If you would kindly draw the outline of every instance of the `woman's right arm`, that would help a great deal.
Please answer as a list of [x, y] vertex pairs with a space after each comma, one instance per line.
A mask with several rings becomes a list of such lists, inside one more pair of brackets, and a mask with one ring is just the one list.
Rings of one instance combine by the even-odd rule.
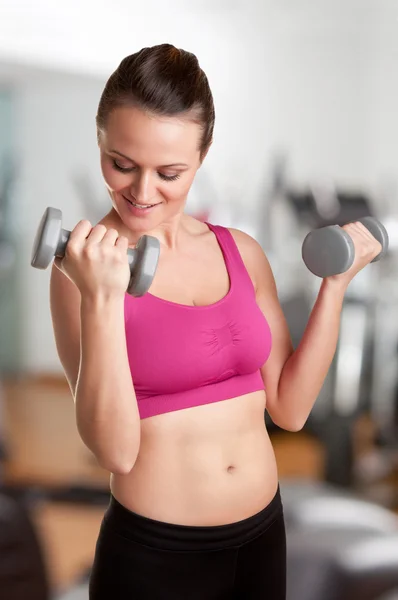
[[50, 304], [57, 351], [74, 399], [78, 431], [84, 443], [93, 453], [102, 467], [113, 473], [125, 474], [131, 471], [138, 454], [140, 443], [140, 418], [127, 355], [124, 319], [124, 295], [82, 294], [73, 282], [55, 266], [53, 266], [50, 285]]

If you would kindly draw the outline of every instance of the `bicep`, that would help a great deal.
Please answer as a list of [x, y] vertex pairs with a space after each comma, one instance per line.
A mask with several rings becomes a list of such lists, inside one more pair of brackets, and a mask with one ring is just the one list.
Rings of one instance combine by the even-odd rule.
[[74, 395], [77, 382], [80, 364], [80, 293], [77, 288], [57, 267], [53, 266], [50, 281], [50, 307], [57, 352], [73, 395]]

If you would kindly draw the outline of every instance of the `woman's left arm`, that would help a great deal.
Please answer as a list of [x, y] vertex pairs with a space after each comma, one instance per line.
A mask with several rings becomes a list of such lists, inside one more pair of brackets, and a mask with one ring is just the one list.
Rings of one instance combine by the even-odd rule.
[[354, 241], [355, 255], [354, 263], [346, 273], [326, 278], [322, 282], [317, 298], [300, 342], [294, 351], [287, 324], [279, 301], [274, 277], [268, 261], [261, 247], [253, 238], [236, 230], [232, 231], [255, 287], [257, 302], [270, 326], [273, 340], [271, 354], [261, 370], [266, 392], [266, 408], [272, 420], [277, 426], [290, 431], [298, 431], [304, 426], [320, 392], [336, 352], [340, 325], [340, 320], [345, 292], [352, 278], [381, 251], [381, 246], [361, 223], [352, 223], [343, 227]]

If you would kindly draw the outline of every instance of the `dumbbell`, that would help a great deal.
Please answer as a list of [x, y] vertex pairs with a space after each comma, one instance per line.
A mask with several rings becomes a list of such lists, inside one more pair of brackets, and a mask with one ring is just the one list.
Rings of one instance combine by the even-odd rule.
[[[323, 278], [346, 272], [350, 268], [353, 263], [355, 255], [355, 249], [353, 241], [346, 231], [338, 225], [332, 225], [313, 230], [308, 233], [304, 240], [302, 247], [302, 257], [305, 264], [312, 273], [317, 276]], [[371, 262], [375, 262], [381, 259], [387, 253], [389, 242], [388, 234], [384, 226], [375, 218], [368, 216], [358, 219], [382, 245], [382, 250]]]
[[[71, 232], [62, 228], [62, 212], [58, 209], [49, 206], [45, 211], [41, 220], [34, 240], [32, 252], [31, 265], [38, 269], [46, 269], [55, 257], [63, 258]], [[134, 297], [143, 296], [148, 290], [153, 280], [156, 270], [160, 253], [160, 244], [157, 238], [145, 234], [139, 240], [135, 248], [126, 250], [131, 274], [127, 292]]]

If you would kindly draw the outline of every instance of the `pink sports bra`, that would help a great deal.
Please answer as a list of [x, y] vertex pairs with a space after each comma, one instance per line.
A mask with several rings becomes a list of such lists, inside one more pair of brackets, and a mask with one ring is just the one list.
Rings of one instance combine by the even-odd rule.
[[221, 401], [264, 389], [264, 385], [260, 370], [269, 356], [271, 349], [271, 332], [267, 321], [256, 302], [255, 290], [233, 237], [227, 228], [206, 223], [217, 239], [223, 254], [230, 281], [230, 290], [219, 302], [204, 306], [190, 306], [176, 303], [159, 298], [148, 293], [138, 299], [125, 295], [125, 321], [128, 358], [141, 419], [160, 414]]

